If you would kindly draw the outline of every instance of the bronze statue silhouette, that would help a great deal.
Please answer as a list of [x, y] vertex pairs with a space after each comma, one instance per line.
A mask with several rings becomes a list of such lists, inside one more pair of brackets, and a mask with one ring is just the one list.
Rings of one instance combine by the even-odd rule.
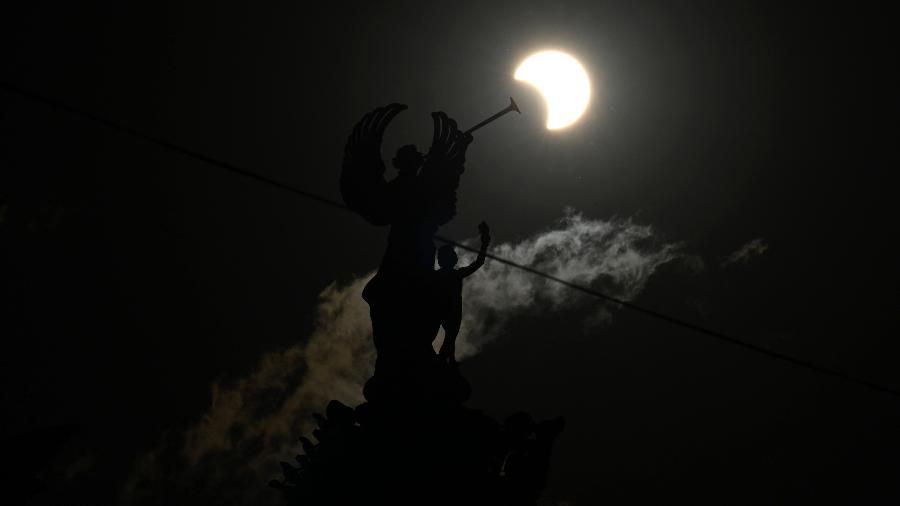
[[[400, 148], [392, 160], [398, 175], [388, 182], [379, 149], [386, 126], [406, 106], [394, 104], [374, 110], [359, 122], [348, 139], [340, 181], [341, 192], [346, 204], [371, 224], [390, 227], [387, 247], [375, 276], [364, 288], [363, 296], [369, 305], [377, 357], [374, 374], [362, 390], [367, 402], [353, 408], [332, 400], [324, 416], [314, 415], [318, 428], [311, 433], [318, 443], [300, 437], [303, 454], [296, 457], [296, 464], [281, 462], [284, 477], [269, 484], [282, 491], [289, 505], [356, 505], [361, 504], [534, 506], [543, 488], [552, 442], [564, 426], [561, 418], [536, 424], [527, 414], [515, 414], [502, 425], [480, 411], [463, 406], [471, 390], [455, 361], [455, 344], [462, 316], [462, 282], [484, 264], [490, 236], [486, 222], [480, 223], [481, 249], [473, 264], [456, 270], [457, 255], [450, 245], [438, 251], [439, 270], [435, 271], [434, 233], [456, 215], [456, 192], [473, 130], [516, 108], [511, 100], [511, 106], [463, 133], [443, 112], [432, 113], [434, 132], [431, 148], [424, 156], [412, 144]], [[432, 346], [441, 325], [447, 335], [438, 355]]]
[[436, 273], [435, 289], [440, 322], [445, 332], [445, 337], [438, 354], [449, 363], [455, 363], [455, 348], [457, 336], [459, 332], [462, 318], [462, 284], [464, 279], [470, 276], [484, 265], [487, 249], [491, 241], [488, 225], [483, 221], [479, 225], [481, 241], [480, 251], [475, 261], [466, 267], [455, 269], [458, 258], [452, 245], [444, 245], [438, 251], [438, 263], [440, 267]]
[[355, 127], [346, 144], [340, 183], [343, 197], [348, 206], [373, 225], [390, 225], [387, 247], [377, 273], [364, 289], [363, 296], [369, 305], [377, 354], [376, 373], [384, 378], [422, 376], [436, 356], [432, 344], [441, 324], [441, 307], [433, 296], [435, 249], [433, 237], [439, 227], [456, 215], [457, 191], [467, 149], [472, 140], [471, 134], [460, 132], [455, 121], [442, 112], [432, 113], [434, 127], [432, 145], [425, 156], [412, 145], [401, 146], [392, 161], [398, 175], [388, 182], [384, 177], [385, 167], [380, 151], [384, 131], [395, 116], [407, 107], [400, 104], [392, 104], [367, 114]]

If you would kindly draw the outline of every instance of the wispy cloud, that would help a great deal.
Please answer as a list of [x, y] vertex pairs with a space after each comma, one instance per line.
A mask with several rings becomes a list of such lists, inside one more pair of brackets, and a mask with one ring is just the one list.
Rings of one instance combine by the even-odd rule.
[[[631, 300], [641, 292], [652, 275], [660, 266], [680, 257], [681, 244], [660, 242], [652, 226], [636, 224], [630, 219], [588, 219], [570, 209], [564, 217], [549, 230], [517, 243], [500, 244], [490, 250], [493, 254], [570, 281], [592, 287], [617, 298]], [[468, 280], [464, 287], [464, 319], [459, 338], [458, 353], [463, 357], [476, 353], [480, 346], [496, 337], [510, 317], [537, 307], [561, 310], [584, 302], [586, 295], [554, 282], [504, 264], [490, 262]], [[589, 318], [592, 323], [606, 322], [611, 317], [610, 308], [603, 304], [597, 304]], [[474, 254], [462, 256], [461, 262], [470, 261]]]
[[761, 256], [767, 252], [769, 246], [763, 238], [756, 238], [744, 244], [725, 258], [722, 263], [722, 267], [726, 267], [738, 263], [743, 264], [747, 264], [755, 257]]
[[[263, 356], [252, 374], [233, 383], [212, 385], [212, 404], [200, 420], [185, 431], [165, 437], [159, 446], [139, 459], [121, 497], [124, 504], [207, 502], [227, 495], [229, 504], [278, 504], [279, 497], [264, 484], [279, 473], [278, 461], [289, 459], [296, 451], [296, 437], [311, 430], [310, 413], [323, 410], [329, 399], [337, 399], [351, 405], [362, 402], [361, 387], [373, 371], [375, 357], [367, 306], [360, 296], [372, 273], [342, 285], [332, 284], [320, 294], [315, 331], [306, 342]], [[642, 291], [651, 275], [662, 265], [680, 257], [680, 245], [660, 242], [651, 226], [635, 224], [631, 219], [592, 220], [570, 210], [554, 227], [517, 243], [506, 243], [493, 246], [491, 253], [571, 281], [591, 286], [622, 299], [631, 300]], [[462, 358], [476, 354], [483, 345], [498, 336], [511, 317], [539, 306], [560, 311], [583, 302], [585, 296], [562, 286], [511, 267], [489, 260], [485, 267], [467, 280], [464, 290], [464, 319], [456, 352]], [[610, 309], [599, 305], [588, 318], [590, 324], [609, 321], [612, 316]], [[471, 254], [461, 254], [461, 264], [472, 260]]]
[[229, 384], [213, 383], [211, 405], [200, 420], [183, 432], [164, 436], [157, 448], [139, 458], [120, 498], [122, 504], [179, 504], [187, 502], [267, 505], [280, 503], [280, 497], [266, 486], [267, 481], [278, 474], [280, 460], [290, 460], [300, 434], [311, 432], [311, 414], [324, 408], [329, 400], [337, 399], [352, 405], [362, 401], [361, 386], [373, 372], [375, 355], [367, 306], [361, 299], [362, 290], [371, 274], [341, 286], [331, 284], [320, 295], [315, 330], [306, 342], [263, 355], [251, 375]]

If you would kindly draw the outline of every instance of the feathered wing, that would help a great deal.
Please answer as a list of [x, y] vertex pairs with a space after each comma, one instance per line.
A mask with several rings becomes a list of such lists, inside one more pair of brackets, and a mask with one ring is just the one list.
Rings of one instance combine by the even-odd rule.
[[387, 183], [384, 177], [385, 165], [381, 157], [381, 149], [383, 134], [386, 128], [396, 115], [408, 107], [398, 102], [378, 108], [367, 114], [357, 123], [346, 142], [340, 180], [340, 188], [345, 204], [371, 224], [378, 225], [388, 225], [391, 220], [390, 206]]
[[442, 112], [436, 112], [431, 114], [434, 122], [434, 131], [432, 145], [428, 153], [427, 160], [421, 170], [419, 178], [423, 207], [423, 218], [429, 223], [435, 226], [440, 226], [450, 221], [456, 214], [457, 190], [464, 167], [466, 149], [472, 140], [472, 135], [459, 132], [455, 121]]

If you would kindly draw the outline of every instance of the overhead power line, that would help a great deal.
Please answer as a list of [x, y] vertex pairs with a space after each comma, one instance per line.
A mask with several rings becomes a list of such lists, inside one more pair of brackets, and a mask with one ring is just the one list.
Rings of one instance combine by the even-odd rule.
[[[807, 369], [881, 392], [900, 397], [900, 390], [889, 387], [824, 366], [748, 342], [679, 318], [662, 313], [604, 293], [590, 287], [578, 284], [502, 257], [488, 253], [486, 256], [498, 262], [560, 284], [572, 289], [594, 297], [669, 323], [745, 349]], [[38, 94], [4, 81], [0, 81], [0, 88], [25, 98], [93, 121], [120, 132], [149, 142], [216, 167], [293, 193], [311, 200], [339, 209], [352, 212], [345, 204], [283, 182], [263, 176], [253, 171], [202, 153], [87, 111], [71, 106], [65, 102]], [[436, 234], [435, 239], [461, 249], [477, 253], [477, 249]]]

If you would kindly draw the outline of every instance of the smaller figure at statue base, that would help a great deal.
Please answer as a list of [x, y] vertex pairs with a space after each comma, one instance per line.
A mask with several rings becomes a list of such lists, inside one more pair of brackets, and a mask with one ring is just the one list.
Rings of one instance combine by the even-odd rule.
[[463, 280], [478, 271], [484, 264], [486, 258], [487, 250], [491, 240], [488, 226], [483, 220], [479, 225], [481, 244], [478, 255], [473, 263], [465, 267], [457, 269], [455, 267], [458, 261], [458, 257], [452, 245], [444, 245], [438, 251], [438, 260], [439, 268], [435, 274], [435, 300], [440, 324], [444, 330], [445, 336], [438, 355], [449, 363], [455, 362], [456, 341], [460, 329], [462, 318], [462, 294]]

